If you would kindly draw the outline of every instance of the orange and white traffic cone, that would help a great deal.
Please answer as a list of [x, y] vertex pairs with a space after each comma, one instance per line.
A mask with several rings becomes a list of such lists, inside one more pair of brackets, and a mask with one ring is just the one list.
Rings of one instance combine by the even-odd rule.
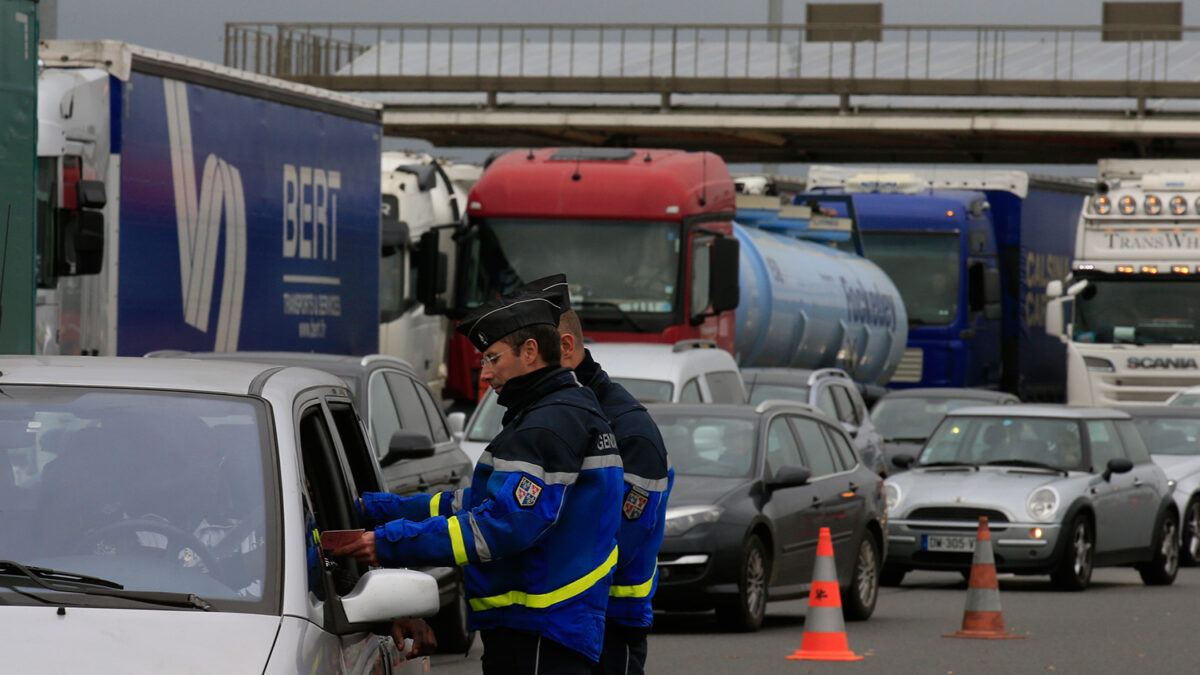
[[942, 635], [949, 638], [1000, 639], [1020, 639], [1024, 637], [1006, 632], [999, 598], [999, 591], [989, 530], [986, 517], [980, 517], [972, 567], [968, 583], [968, 595], [961, 629], [954, 634]]
[[848, 661], [863, 660], [862, 656], [849, 651], [844, 625], [837, 573], [830, 531], [828, 527], [822, 527], [820, 531], [812, 584], [810, 590], [808, 608], [801, 648], [785, 658], [793, 660], [815, 660]]

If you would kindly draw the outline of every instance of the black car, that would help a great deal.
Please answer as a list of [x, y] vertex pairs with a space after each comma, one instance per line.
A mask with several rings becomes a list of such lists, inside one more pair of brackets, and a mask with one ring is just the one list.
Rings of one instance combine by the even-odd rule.
[[716, 610], [719, 623], [730, 630], [752, 631], [761, 627], [767, 600], [783, 600], [807, 596], [811, 585], [820, 528], [831, 529], [845, 618], [855, 620], [868, 619], [875, 607], [881, 563], [886, 554], [885, 503], [881, 478], [862, 464], [848, 436], [835, 421], [805, 406], [770, 400], [754, 407], [710, 404], [654, 404], [647, 407], [660, 428], [676, 475], [667, 510], [666, 532], [658, 558], [659, 580], [654, 602], [656, 609], [671, 611]]
[[[427, 386], [405, 360], [383, 355], [353, 356], [294, 352], [190, 352], [162, 350], [146, 356], [241, 361], [318, 369], [340, 377], [348, 384], [365, 419], [376, 457], [347, 456], [358, 487], [363, 491], [388, 491], [403, 495], [430, 493], [468, 487], [474, 466], [453, 435], [461, 430], [466, 416], [459, 412], [448, 420]], [[439, 580], [442, 610], [430, 622], [435, 629], [440, 650], [448, 652], [466, 652], [474, 637], [466, 628], [466, 606], [460, 571], [454, 567], [422, 568]]]
[[910, 388], [890, 391], [879, 399], [872, 408], [870, 415], [876, 429], [883, 439], [884, 460], [890, 473], [906, 470], [908, 463], [897, 464], [892, 460], [904, 454], [916, 458], [925, 442], [947, 412], [961, 407], [1012, 404], [1020, 403], [1019, 398], [1009, 393], [993, 390], [969, 388]]

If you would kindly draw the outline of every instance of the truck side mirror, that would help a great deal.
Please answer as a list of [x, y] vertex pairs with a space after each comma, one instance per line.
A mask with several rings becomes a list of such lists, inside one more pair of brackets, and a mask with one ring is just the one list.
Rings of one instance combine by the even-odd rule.
[[1063, 285], [1061, 280], [1052, 280], [1047, 283], [1045, 292], [1048, 299], [1052, 299], [1061, 297], [1063, 293]]
[[448, 287], [449, 267], [448, 254], [440, 251], [441, 228], [434, 228], [422, 234], [416, 258], [418, 264], [416, 286], [417, 298], [424, 306], [424, 310], [428, 315], [445, 314], [447, 309], [445, 300], [442, 296], [446, 293]]
[[[59, 209], [59, 226], [56, 232], [54, 269], [56, 276], [92, 275], [100, 272], [103, 264], [104, 238], [104, 216], [99, 211], [67, 209]], [[103, 190], [101, 185], [100, 196], [103, 199]]]
[[[1067, 336], [1064, 327], [1064, 305], [1066, 298], [1060, 297], [1056, 297], [1049, 300], [1046, 305], [1045, 328], [1047, 334], [1057, 336], [1063, 343], [1068, 342]], [[1051, 284], [1060, 282], [1050, 282]], [[1061, 292], [1061, 285], [1059, 289]]]
[[710, 265], [709, 294], [713, 312], [717, 313], [736, 308], [740, 300], [739, 273], [739, 264], [740, 244], [736, 238], [723, 236], [715, 239], [712, 244]]

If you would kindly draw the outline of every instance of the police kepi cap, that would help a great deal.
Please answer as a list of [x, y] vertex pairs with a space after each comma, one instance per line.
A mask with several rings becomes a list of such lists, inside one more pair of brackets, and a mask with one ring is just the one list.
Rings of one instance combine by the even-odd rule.
[[547, 276], [527, 283], [515, 290], [513, 295], [529, 292], [548, 292], [557, 294], [556, 302], [564, 312], [571, 308], [568, 285], [565, 274], [560, 273]]
[[563, 308], [556, 302], [558, 295], [552, 292], [530, 292], [512, 296], [504, 296], [492, 299], [475, 309], [460, 321], [456, 330], [465, 335], [480, 352], [515, 331], [538, 324], [546, 324], [557, 327]]

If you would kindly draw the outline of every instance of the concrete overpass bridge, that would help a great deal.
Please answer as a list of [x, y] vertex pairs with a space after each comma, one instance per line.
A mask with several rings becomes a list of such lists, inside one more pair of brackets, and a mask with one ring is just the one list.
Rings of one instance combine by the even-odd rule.
[[384, 124], [388, 135], [424, 138], [438, 146], [540, 146], [553, 144], [664, 147], [714, 150], [730, 161], [817, 162], [1092, 163], [1103, 157], [1200, 158], [1200, 27], [1121, 26], [767, 25], [695, 25], [232, 23], [225, 27], [225, 65], [336, 90], [359, 92], [385, 103]]

